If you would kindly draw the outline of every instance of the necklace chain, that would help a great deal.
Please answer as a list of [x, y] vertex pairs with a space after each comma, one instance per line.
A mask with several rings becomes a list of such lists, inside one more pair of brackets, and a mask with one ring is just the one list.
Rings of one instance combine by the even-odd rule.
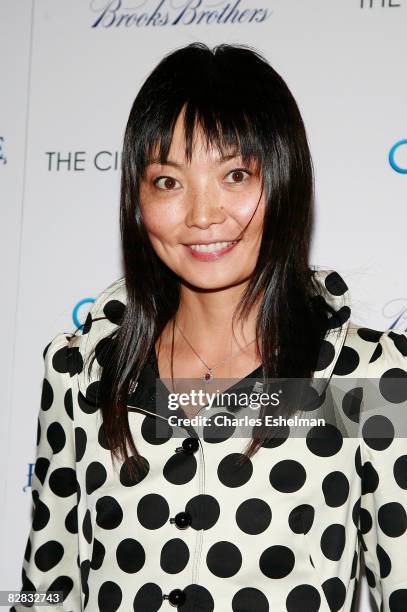
[[199, 359], [204, 365], [207, 371], [203, 374], [202, 379], [204, 382], [208, 382], [214, 379], [214, 368], [219, 366], [235, 357], [238, 354], [245, 348], [254, 342], [257, 339], [254, 339], [241, 348], [232, 355], [227, 357], [212, 368], [208, 366], [208, 365], [202, 358], [194, 348], [187, 338], [178, 324], [174, 318], [174, 322], [183, 337], [192, 350]]

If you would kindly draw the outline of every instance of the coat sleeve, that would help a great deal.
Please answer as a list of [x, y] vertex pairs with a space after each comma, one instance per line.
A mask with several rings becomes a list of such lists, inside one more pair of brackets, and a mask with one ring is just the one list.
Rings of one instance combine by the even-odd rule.
[[32, 519], [21, 569], [22, 585], [20, 591], [63, 591], [63, 603], [45, 607], [36, 602], [31, 606], [25, 606], [21, 603], [16, 603], [9, 612], [21, 612], [29, 607], [36, 612], [47, 610], [56, 612], [69, 611], [77, 612], [81, 609], [77, 511], [78, 497], [75, 462], [74, 429], [72, 407], [72, 393], [68, 363], [69, 342], [70, 334], [61, 333], [54, 337], [44, 350], [44, 374], [37, 426], [37, 441], [34, 471], [32, 477]]
[[[379, 414], [390, 419], [381, 421], [389, 434], [375, 438], [365, 426], [369, 417], [364, 422], [360, 439], [362, 467], [362, 488], [359, 526], [365, 563], [366, 578], [372, 595], [380, 612], [396, 612], [407, 610], [407, 448], [406, 427], [398, 428], [396, 419], [392, 418], [396, 413], [392, 407], [392, 401], [398, 410], [407, 407], [407, 335], [399, 330], [387, 330], [382, 335], [370, 360], [368, 370], [370, 378], [374, 378], [376, 387], [392, 378], [398, 378], [397, 390], [393, 395], [386, 393], [386, 400]], [[391, 434], [393, 422], [396, 435]], [[405, 417], [407, 423], [407, 411]]]

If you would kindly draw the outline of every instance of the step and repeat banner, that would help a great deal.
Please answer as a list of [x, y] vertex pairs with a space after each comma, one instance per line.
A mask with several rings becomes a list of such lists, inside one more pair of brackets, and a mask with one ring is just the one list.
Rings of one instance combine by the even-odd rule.
[[[0, 243], [2, 270], [1, 310], [3, 335], [0, 428], [1, 488], [1, 543], [0, 589], [19, 589], [22, 560], [29, 528], [36, 431], [43, 372], [42, 350], [59, 331], [72, 331], [84, 322], [88, 309], [99, 292], [122, 274], [119, 238], [119, 194], [121, 143], [130, 107], [144, 79], [167, 52], [197, 40], [212, 46], [222, 42], [248, 44], [262, 53], [286, 81], [298, 103], [305, 122], [314, 163], [316, 183], [316, 224], [312, 248], [312, 264], [337, 270], [350, 286], [354, 321], [378, 329], [407, 328], [407, 287], [405, 269], [407, 165], [407, 81], [404, 77], [406, 46], [407, 0], [123, 0], [2, 0], [0, 7], [1, 48], [0, 145], [0, 176], [3, 231]], [[364, 581], [358, 609], [365, 612], [372, 609]]]

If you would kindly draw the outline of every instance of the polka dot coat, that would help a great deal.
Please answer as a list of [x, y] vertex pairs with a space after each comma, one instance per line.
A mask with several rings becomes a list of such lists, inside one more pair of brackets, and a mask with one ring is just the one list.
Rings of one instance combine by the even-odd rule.
[[[152, 391], [156, 371], [150, 362], [129, 399], [129, 423], [136, 445], [146, 464], [138, 478], [130, 479], [122, 464], [113, 468], [103, 429], [101, 415], [94, 401], [100, 371], [96, 363], [90, 372], [85, 359], [94, 345], [100, 360], [104, 337], [119, 325], [126, 301], [122, 278], [102, 292], [92, 307], [80, 336], [60, 332], [44, 349], [45, 372], [38, 423], [36, 460], [31, 490], [35, 511], [24, 555], [22, 573], [24, 590], [63, 590], [64, 602], [54, 610], [101, 612], [152, 612], [178, 609], [187, 612], [305, 612], [353, 610], [363, 551], [369, 588], [381, 612], [407, 610], [407, 441], [401, 437], [378, 441], [343, 434], [340, 426], [328, 425], [324, 436], [282, 437], [272, 443], [266, 441], [252, 459], [237, 470], [235, 461], [247, 446], [249, 440], [227, 435], [218, 441], [206, 437], [204, 428], [172, 427], [155, 410]], [[315, 380], [366, 378], [385, 380], [391, 376], [407, 379], [407, 335], [400, 330], [377, 331], [351, 324], [349, 291], [344, 280], [334, 270], [314, 270], [325, 300], [336, 310], [322, 345]], [[342, 422], [356, 423], [361, 402], [355, 389], [351, 410], [345, 401]], [[153, 434], [159, 418], [167, 435], [159, 439]], [[21, 612], [24, 608], [18, 605], [10, 610]]]

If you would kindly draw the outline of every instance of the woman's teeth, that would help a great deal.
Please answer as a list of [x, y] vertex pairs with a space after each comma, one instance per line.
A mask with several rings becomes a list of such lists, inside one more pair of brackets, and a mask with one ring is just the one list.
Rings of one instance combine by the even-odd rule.
[[233, 241], [227, 242], [219, 242], [205, 245], [201, 244], [195, 245], [189, 245], [191, 249], [201, 252], [212, 252], [220, 250], [225, 248], [237, 242], [237, 240]]

